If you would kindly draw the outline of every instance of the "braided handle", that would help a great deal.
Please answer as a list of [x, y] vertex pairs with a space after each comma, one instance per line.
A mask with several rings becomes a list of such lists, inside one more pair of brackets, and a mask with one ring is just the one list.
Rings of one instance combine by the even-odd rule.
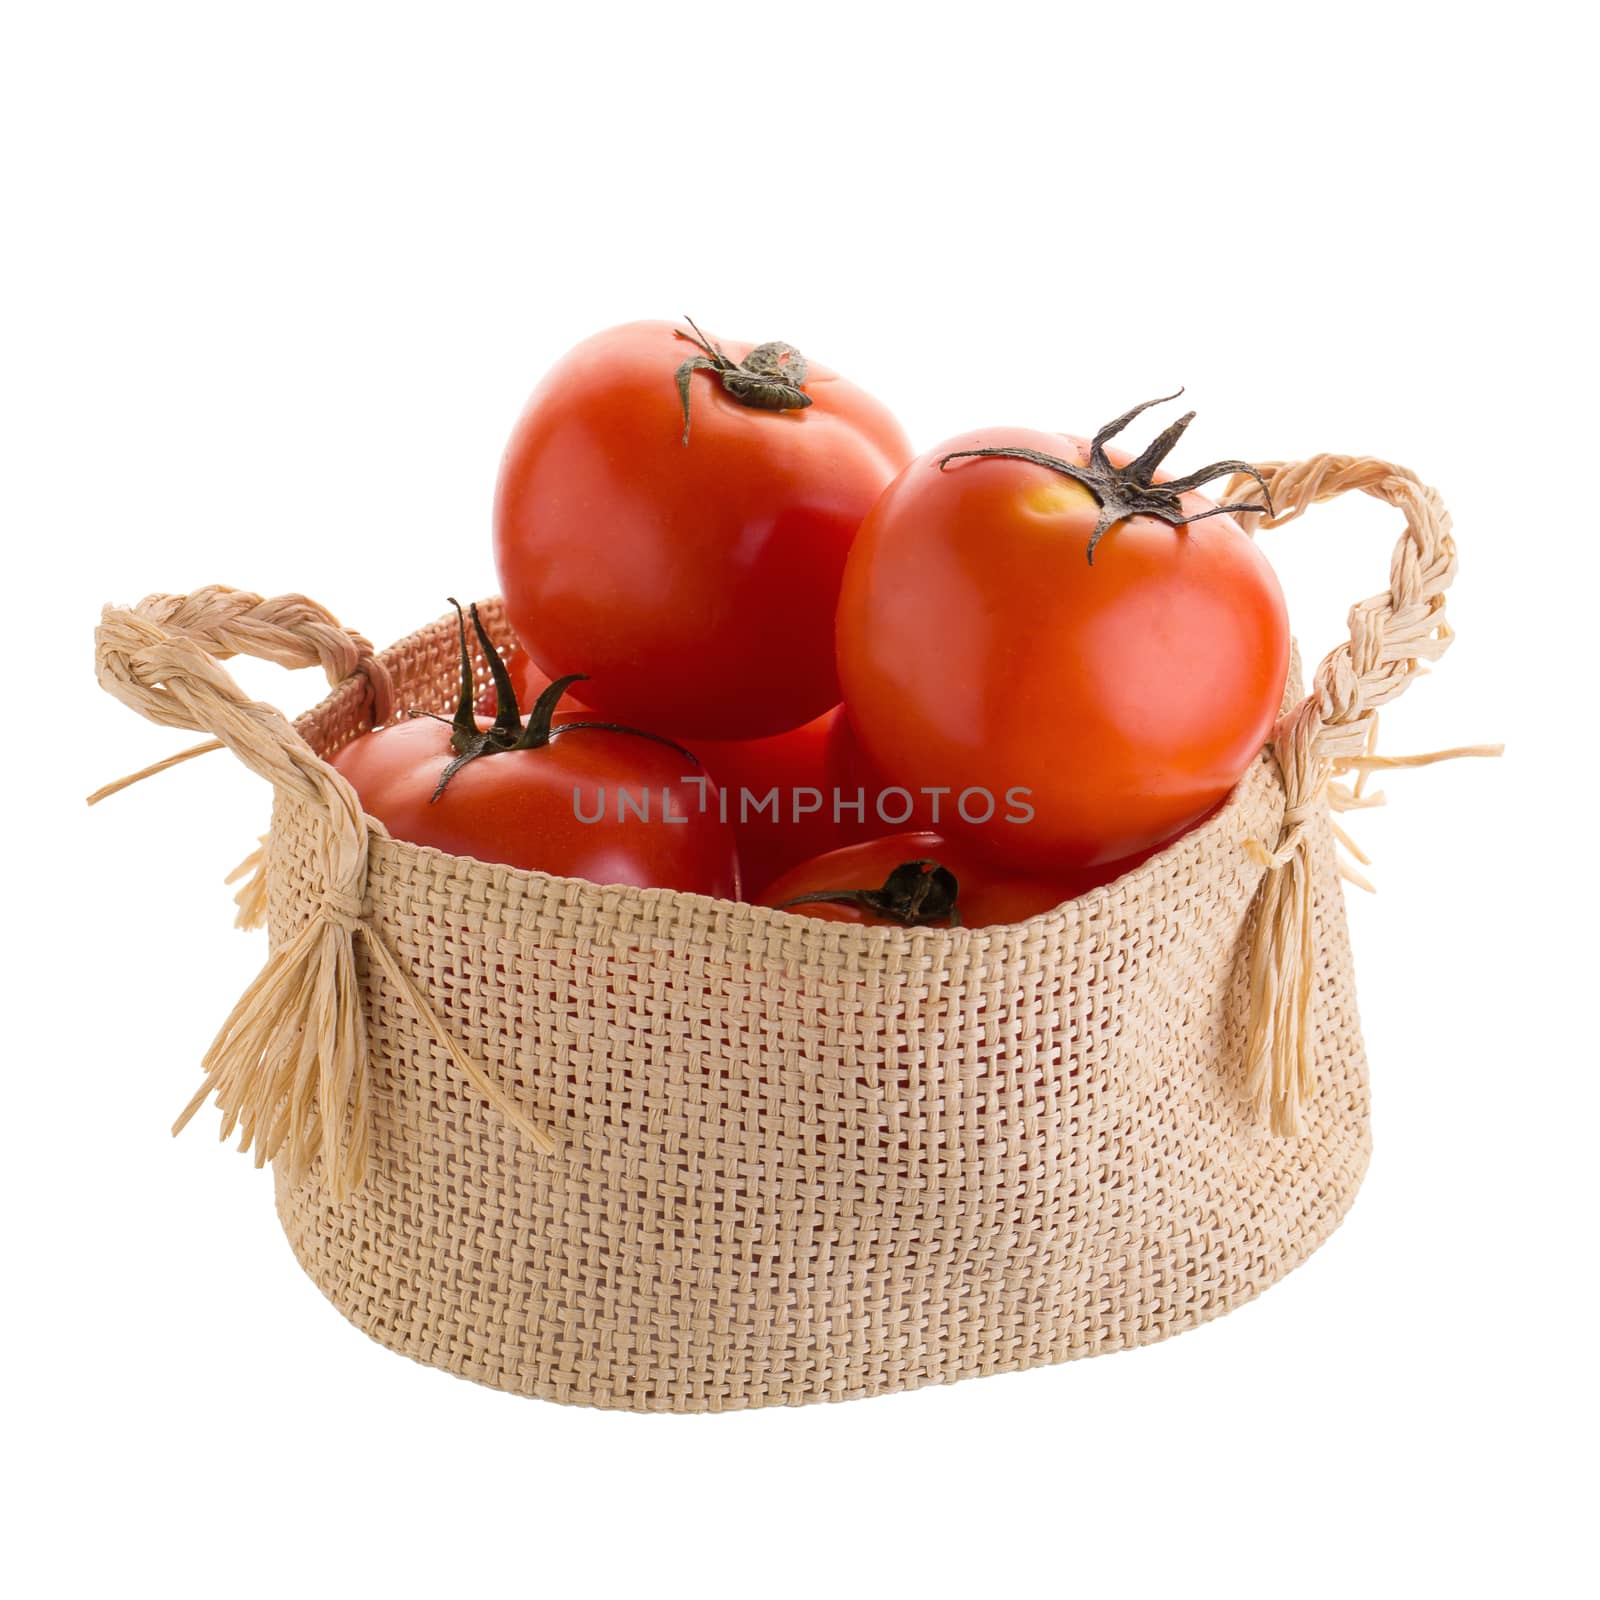
[[[1319, 455], [1300, 462], [1261, 465], [1275, 513], [1245, 512], [1240, 517], [1247, 529], [1281, 527], [1315, 504], [1357, 489], [1401, 510], [1406, 522], [1391, 559], [1389, 589], [1350, 608], [1350, 637], [1321, 660], [1305, 698], [1281, 717], [1272, 740], [1286, 790], [1282, 831], [1274, 846], [1247, 840], [1247, 848], [1269, 869], [1261, 893], [1251, 957], [1251, 990], [1246, 1063], [1248, 1090], [1259, 1116], [1279, 1135], [1302, 1131], [1301, 1106], [1314, 1090], [1310, 1008], [1315, 978], [1310, 877], [1304, 855], [1307, 832], [1339, 770], [1386, 763], [1372, 755], [1378, 709], [1401, 694], [1425, 663], [1441, 656], [1454, 638], [1446, 620], [1444, 594], [1457, 570], [1450, 516], [1436, 492], [1405, 469], [1367, 456]], [[1242, 475], [1231, 481], [1226, 498], [1261, 504], [1261, 489]]]
[[299, 594], [268, 599], [224, 586], [211, 586], [187, 595], [151, 595], [134, 608], [105, 607], [96, 634], [96, 674], [102, 687], [154, 723], [209, 732], [257, 774], [338, 816], [359, 812], [341, 779], [319, 760], [279, 712], [247, 697], [219, 662], [239, 654], [257, 657], [291, 668], [321, 665], [333, 686], [359, 671], [370, 683], [373, 722], [387, 721], [392, 705], [392, 687], [368, 640], [343, 628], [329, 612]]
[[[1371, 744], [1377, 710], [1401, 694], [1424, 663], [1440, 658], [1454, 637], [1445, 617], [1445, 594], [1457, 567], [1450, 515], [1437, 493], [1406, 469], [1371, 457], [1320, 455], [1293, 464], [1267, 463], [1259, 468], [1267, 482], [1275, 514], [1245, 513], [1241, 519], [1248, 528], [1277, 528], [1303, 514], [1312, 505], [1357, 489], [1401, 510], [1406, 524], [1391, 557], [1389, 590], [1353, 605], [1349, 617], [1350, 637], [1320, 661], [1306, 697], [1280, 720], [1274, 741], [1289, 793], [1285, 832], [1304, 826], [1303, 808], [1316, 802], [1335, 763], [1361, 757]], [[1259, 500], [1261, 493], [1250, 479], [1240, 477], [1230, 483], [1228, 497]]]

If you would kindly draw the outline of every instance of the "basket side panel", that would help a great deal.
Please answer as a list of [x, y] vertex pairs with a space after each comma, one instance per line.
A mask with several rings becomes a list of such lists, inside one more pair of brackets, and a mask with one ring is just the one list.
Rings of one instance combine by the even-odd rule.
[[[375, 1143], [367, 1187], [337, 1208], [317, 1180], [278, 1184], [279, 1209], [295, 1253], [335, 1305], [378, 1340], [423, 1361], [514, 1392], [603, 1406], [689, 1411], [861, 1396], [1153, 1342], [1247, 1300], [1309, 1253], [1344, 1215], [1367, 1160], [1367, 1092], [1341, 895], [1325, 821], [1311, 844], [1319, 970], [1313, 1017], [1321, 1082], [1303, 1138], [1273, 1139], [1253, 1126], [1243, 1095], [1244, 954], [1259, 873], [1240, 845], [1248, 832], [1274, 837], [1283, 795], [1265, 758], [1220, 817], [1120, 883], [1013, 929], [906, 933], [827, 924], [682, 895], [598, 888], [375, 841], [370, 882], [371, 916], [463, 1047], [560, 1141], [556, 1157], [533, 1154], [466, 1086], [403, 999], [363, 968], [372, 1059]], [[274, 938], [290, 936], [319, 894], [315, 825], [282, 800], [275, 816], [269, 908]], [[427, 630], [387, 663], [419, 698], [445, 682], [444, 648]], [[353, 731], [323, 709], [314, 729], [333, 743]]]

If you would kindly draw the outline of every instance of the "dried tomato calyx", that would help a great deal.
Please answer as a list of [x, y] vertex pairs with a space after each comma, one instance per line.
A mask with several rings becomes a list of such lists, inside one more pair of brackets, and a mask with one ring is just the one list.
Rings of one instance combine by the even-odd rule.
[[896, 865], [879, 889], [847, 889], [812, 891], [783, 901], [774, 909], [789, 909], [798, 905], [826, 903], [851, 905], [910, 928], [944, 922], [953, 927], [960, 926], [961, 918], [957, 903], [959, 887], [955, 874], [935, 860], [923, 858]]
[[1121, 468], [1111, 464], [1103, 446], [1146, 409], [1174, 400], [1185, 391], [1137, 405], [1100, 429], [1091, 442], [1089, 463], [1085, 466], [1024, 447], [992, 446], [952, 452], [938, 462], [941, 471], [953, 460], [970, 457], [1007, 457], [1029, 461], [1067, 476], [1091, 491], [1101, 510], [1088, 544], [1087, 559], [1092, 566], [1096, 547], [1106, 532], [1117, 522], [1133, 516], [1153, 516], [1177, 527], [1221, 514], [1264, 509], [1254, 504], [1228, 504], [1185, 516], [1179, 496], [1224, 476], [1242, 473], [1252, 477], [1261, 488], [1268, 516], [1273, 512], [1267, 484], [1255, 466], [1239, 460], [1218, 461], [1188, 475], [1157, 484], [1152, 481], [1154, 473], [1180, 439], [1195, 415], [1192, 409], [1168, 427], [1135, 459]]
[[475, 685], [465, 620], [460, 603], [451, 597], [450, 604], [457, 610], [461, 655], [461, 691], [452, 724], [451, 746], [455, 754], [441, 773], [429, 803], [437, 802], [454, 775], [472, 761], [488, 755], [545, 748], [557, 737], [583, 730], [612, 732], [647, 739], [673, 749], [698, 768], [698, 758], [676, 742], [652, 733], [613, 722], [583, 719], [551, 726], [558, 704], [574, 683], [587, 680], [587, 673], [570, 673], [554, 680], [539, 694], [524, 723], [511, 677], [502, 656], [483, 626], [476, 603], [469, 608], [473, 626], [496, 689], [496, 717], [488, 729], [479, 728], [475, 714]]
[[690, 378], [695, 371], [710, 371], [719, 377], [725, 391], [741, 404], [756, 409], [779, 411], [803, 409], [814, 403], [804, 390], [808, 375], [808, 363], [797, 348], [778, 340], [757, 345], [740, 363], [727, 356], [720, 345], [707, 339], [690, 318], [684, 317], [693, 333], [675, 330], [676, 336], [696, 346], [701, 353], [682, 362], [676, 370], [675, 378], [684, 420], [683, 444], [688, 446], [690, 427]]

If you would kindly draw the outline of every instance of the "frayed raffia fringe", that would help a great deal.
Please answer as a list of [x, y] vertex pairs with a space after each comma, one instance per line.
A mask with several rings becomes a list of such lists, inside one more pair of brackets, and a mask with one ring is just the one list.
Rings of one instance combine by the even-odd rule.
[[236, 908], [235, 927], [251, 931], [265, 925], [267, 916], [266, 852], [270, 834], [260, 835], [257, 846], [223, 879], [229, 886], [244, 879], [234, 897]]
[[[1338, 812], [1381, 804], [1382, 796], [1365, 794], [1366, 777], [1375, 770], [1422, 766], [1457, 757], [1499, 755], [1503, 747], [1489, 744], [1396, 759], [1376, 755], [1377, 711], [1446, 650], [1454, 637], [1444, 617], [1444, 593], [1455, 575], [1456, 557], [1449, 516], [1437, 494], [1404, 469], [1369, 458], [1322, 456], [1298, 464], [1264, 464], [1275, 516], [1250, 513], [1241, 518], [1249, 530], [1286, 524], [1317, 502], [1357, 489], [1402, 510], [1407, 525], [1392, 557], [1389, 590], [1351, 608], [1349, 640], [1322, 659], [1306, 698], [1280, 720], [1273, 743], [1285, 786], [1285, 809], [1278, 841], [1245, 840], [1250, 856], [1268, 869], [1260, 891], [1249, 963], [1249, 1005], [1246, 1042], [1246, 1091], [1258, 1118], [1277, 1135], [1295, 1135], [1304, 1130], [1303, 1108], [1316, 1089], [1311, 1010], [1315, 961], [1310, 872], [1305, 857], [1309, 825], [1322, 806]], [[1233, 478], [1226, 499], [1261, 499], [1252, 478]], [[1371, 882], [1347, 863], [1339, 862], [1340, 876], [1369, 890]], [[1335, 824], [1335, 837], [1364, 865], [1367, 859]], [[1358, 775], [1353, 786], [1333, 781], [1350, 773]]]
[[360, 933], [394, 988], [404, 995], [467, 1082], [543, 1155], [555, 1152], [551, 1135], [532, 1124], [456, 1045], [420, 989], [370, 924], [326, 908], [276, 951], [236, 1005], [202, 1061], [205, 1079], [172, 1127], [176, 1135], [213, 1096], [222, 1114], [220, 1137], [225, 1141], [238, 1129], [240, 1150], [254, 1149], [257, 1167], [282, 1155], [291, 1182], [302, 1182], [319, 1154], [333, 1198], [342, 1202], [365, 1178], [370, 1119], [364, 1016], [351, 939]]
[[254, 1150], [258, 1167], [281, 1154], [292, 1177], [302, 1180], [319, 1153], [334, 1196], [347, 1196], [364, 1178], [368, 1127], [364, 1026], [348, 932], [324, 916], [309, 921], [292, 941], [276, 950], [229, 1015], [203, 1060], [205, 1079], [173, 1126], [177, 1134], [213, 1095], [222, 1114], [220, 1137], [226, 1140], [238, 1129], [240, 1150]]
[[[266, 915], [265, 849], [269, 835], [261, 835], [256, 846], [223, 880], [228, 885], [244, 880], [234, 897], [237, 908], [235, 926], [246, 931], [265, 926]], [[157, 762], [105, 785], [87, 796], [87, 804], [93, 806], [133, 785], [202, 755], [225, 748], [220, 740], [212, 739]]]
[[[235, 896], [237, 911], [234, 926], [247, 931], [265, 926], [266, 912], [265, 850], [269, 835], [261, 835], [257, 846], [223, 879], [228, 886], [245, 879]], [[133, 785], [202, 755], [225, 748], [220, 740], [211, 739], [102, 786], [85, 798], [93, 806]]]
[[[1310, 874], [1299, 837], [1272, 851], [1258, 839], [1245, 840], [1246, 852], [1269, 869], [1262, 888], [1250, 961], [1246, 1086], [1257, 1118], [1277, 1134], [1292, 1135], [1303, 1131], [1302, 1109], [1316, 1088], [1311, 1048], [1311, 1000], [1315, 968]], [[1387, 759], [1374, 754], [1335, 766], [1336, 772], [1358, 767], [1363, 777], [1372, 770], [1412, 768], [1460, 758], [1500, 756], [1502, 745], [1480, 745]], [[1381, 804], [1384, 800], [1329, 781], [1325, 786], [1326, 801], [1334, 813]], [[1342, 827], [1332, 825], [1337, 842], [1363, 865], [1371, 863]], [[1338, 862], [1339, 875], [1368, 892], [1375, 892], [1370, 880], [1343, 861]]]
[[[360, 671], [370, 683], [373, 721], [387, 717], [392, 696], [388, 675], [364, 639], [343, 630], [327, 612], [299, 595], [270, 600], [219, 586], [187, 596], [152, 596], [132, 610], [106, 606], [96, 637], [96, 669], [103, 687], [156, 723], [211, 732], [215, 739], [96, 791], [90, 803], [213, 748], [226, 747], [280, 790], [314, 807], [325, 820], [324, 896], [316, 913], [271, 957], [228, 1016], [203, 1060], [204, 1080], [173, 1128], [178, 1133], [210, 1097], [222, 1111], [222, 1138], [239, 1132], [241, 1149], [253, 1149], [258, 1166], [281, 1158], [293, 1182], [299, 1182], [318, 1158], [334, 1200], [347, 1199], [365, 1177], [371, 1113], [364, 1012], [353, 946], [358, 934], [468, 1084], [540, 1152], [553, 1153], [555, 1143], [464, 1055], [364, 910], [370, 828], [352, 788], [272, 708], [246, 699], [219, 661], [246, 652], [293, 667], [322, 663], [334, 684]], [[245, 879], [236, 897], [239, 926], [259, 927], [266, 914], [266, 838], [227, 880]]]
[[105, 785], [87, 796], [87, 804], [92, 806], [145, 779], [170, 769], [197, 757], [224, 748], [221, 740], [211, 739], [159, 761]]

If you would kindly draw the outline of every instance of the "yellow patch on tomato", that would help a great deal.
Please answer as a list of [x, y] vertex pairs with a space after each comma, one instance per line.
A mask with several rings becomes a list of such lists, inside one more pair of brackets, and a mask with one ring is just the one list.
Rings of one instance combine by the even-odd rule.
[[1095, 504], [1094, 497], [1087, 488], [1072, 479], [1057, 475], [1050, 480], [1028, 490], [1023, 501], [1026, 509], [1037, 515], [1048, 517], [1081, 512], [1084, 508]]

